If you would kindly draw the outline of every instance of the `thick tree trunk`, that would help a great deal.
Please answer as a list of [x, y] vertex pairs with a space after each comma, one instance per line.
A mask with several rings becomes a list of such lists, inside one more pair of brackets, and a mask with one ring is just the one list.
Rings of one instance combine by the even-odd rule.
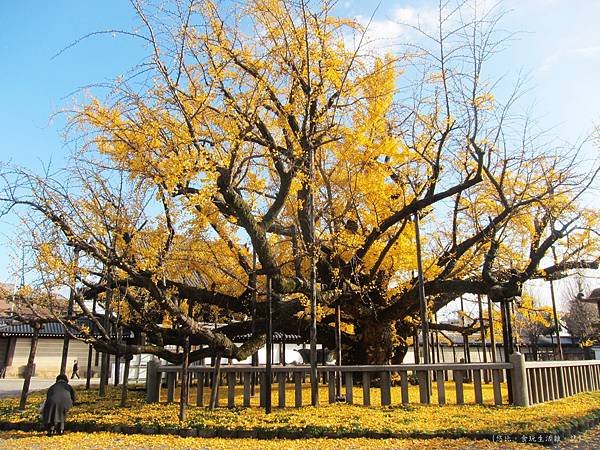
[[357, 343], [357, 348], [350, 351], [348, 356], [353, 363], [358, 364], [375, 364], [373, 365], [387, 364], [391, 359], [394, 353], [394, 347], [399, 344], [394, 325], [392, 322], [379, 322], [372, 320], [361, 323], [362, 337]]

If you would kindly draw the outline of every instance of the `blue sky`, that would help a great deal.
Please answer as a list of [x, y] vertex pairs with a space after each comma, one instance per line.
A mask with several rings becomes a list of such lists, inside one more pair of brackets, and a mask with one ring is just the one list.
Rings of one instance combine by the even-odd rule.
[[[113, 79], [138, 62], [148, 51], [131, 38], [108, 35], [97, 36], [86, 39], [54, 58], [55, 54], [88, 33], [112, 29], [134, 29], [137, 25], [133, 11], [128, 2], [123, 0], [96, 0], [10, 1], [0, 1], [0, 56], [0, 159], [39, 170], [52, 159], [54, 166], [61, 166], [69, 150], [60, 133], [65, 122], [61, 116], [51, 117], [56, 113], [73, 105], [75, 99], [71, 94], [81, 87]], [[600, 90], [597, 85], [600, 72], [600, 0], [508, 0], [503, 2], [503, 8], [509, 11], [501, 26], [510, 31], [521, 32], [517, 38], [491, 66], [488, 75], [514, 77], [522, 70], [529, 75], [529, 91], [521, 106], [531, 111], [542, 127], [569, 141], [581, 139], [592, 131], [593, 124], [600, 124]], [[430, 19], [437, 0], [404, 1], [400, 0], [382, 0], [371, 26], [371, 34], [389, 37], [406, 36], [406, 31], [397, 22], [426, 23]], [[9, 256], [12, 227], [9, 220], [5, 219], [0, 224], [0, 281], [12, 281], [12, 264]], [[367, 20], [379, 1], [341, 1], [338, 6], [346, 15]], [[496, 0], [485, 0], [478, 3], [491, 4]], [[597, 155], [597, 149], [589, 148], [588, 152]]]

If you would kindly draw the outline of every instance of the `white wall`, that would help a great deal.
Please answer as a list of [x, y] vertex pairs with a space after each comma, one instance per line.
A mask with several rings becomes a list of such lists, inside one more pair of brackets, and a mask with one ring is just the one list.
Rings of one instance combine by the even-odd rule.
[[[51, 378], [59, 374], [62, 354], [63, 342], [63, 338], [39, 338], [38, 343], [35, 360], [36, 368], [35, 376]], [[11, 366], [7, 367], [6, 374], [7, 377], [14, 377], [18, 376], [20, 367], [26, 366], [31, 346], [31, 338], [18, 338], [16, 343], [12, 362]], [[69, 344], [69, 349], [67, 363], [67, 375], [70, 376], [74, 359], [77, 359], [79, 364], [79, 372], [80, 376], [84, 376], [87, 367], [88, 345], [80, 341], [75, 340], [71, 340]], [[93, 366], [95, 351], [92, 354], [92, 364]]]

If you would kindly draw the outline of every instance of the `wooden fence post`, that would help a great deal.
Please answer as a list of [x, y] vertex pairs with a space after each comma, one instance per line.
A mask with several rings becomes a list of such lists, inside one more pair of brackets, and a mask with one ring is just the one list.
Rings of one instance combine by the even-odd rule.
[[515, 406], [529, 406], [529, 402], [526, 367], [524, 355], [518, 352], [515, 352], [510, 355], [509, 359], [513, 366], [511, 370], [512, 384], [513, 402]]

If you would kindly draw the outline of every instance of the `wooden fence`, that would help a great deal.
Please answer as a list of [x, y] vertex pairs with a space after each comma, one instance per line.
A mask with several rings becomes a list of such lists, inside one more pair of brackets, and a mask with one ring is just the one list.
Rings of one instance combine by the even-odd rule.
[[[400, 404], [407, 404], [416, 400], [409, 398], [409, 385], [411, 381], [418, 384], [418, 403], [429, 404], [434, 391], [439, 405], [447, 404], [450, 397], [447, 393], [448, 386], [453, 387], [453, 399], [457, 405], [465, 404], [465, 383], [472, 385], [475, 404], [484, 404], [482, 379], [490, 379], [493, 393], [493, 404], [500, 405], [507, 402], [502, 397], [502, 380], [510, 376], [512, 382], [512, 397], [514, 406], [527, 406], [568, 396], [581, 392], [600, 389], [600, 361], [566, 361], [526, 362], [523, 355], [516, 353], [511, 356], [510, 363], [480, 363], [361, 366], [318, 366], [319, 377], [328, 387], [328, 402], [333, 403], [340, 401], [336, 387], [336, 372], [343, 385], [343, 402], [354, 404], [354, 385], [362, 386], [362, 405], [370, 406], [372, 389], [380, 389], [381, 405], [392, 405], [392, 389], [398, 389], [392, 382], [393, 378], [398, 380]], [[226, 381], [221, 388], [227, 390], [227, 407], [250, 406], [254, 383], [258, 380], [258, 386], [265, 386], [266, 366], [227, 365], [220, 368], [221, 375]], [[286, 404], [286, 387], [293, 384], [294, 398], [293, 407], [303, 406], [303, 390], [311, 388], [305, 381], [310, 373], [310, 365], [293, 366], [272, 366], [272, 372], [278, 395], [278, 407], [283, 408], [293, 405]], [[181, 366], [160, 365], [154, 361], [149, 361], [147, 371], [147, 402], [160, 402], [163, 378], [166, 378], [166, 402], [174, 402], [177, 379], [182, 370]], [[205, 389], [212, 389], [204, 383], [212, 376], [214, 369], [209, 366], [189, 366], [189, 376], [197, 378], [196, 405], [203, 406]], [[260, 390], [260, 404], [264, 405], [266, 388]], [[242, 386], [242, 395], [236, 398], [236, 386]]]
[[600, 390], [600, 361], [594, 360], [587, 360], [583, 361], [561, 361], [525, 362], [527, 381], [527, 398], [530, 405], [554, 400], [574, 395], [581, 392]]

